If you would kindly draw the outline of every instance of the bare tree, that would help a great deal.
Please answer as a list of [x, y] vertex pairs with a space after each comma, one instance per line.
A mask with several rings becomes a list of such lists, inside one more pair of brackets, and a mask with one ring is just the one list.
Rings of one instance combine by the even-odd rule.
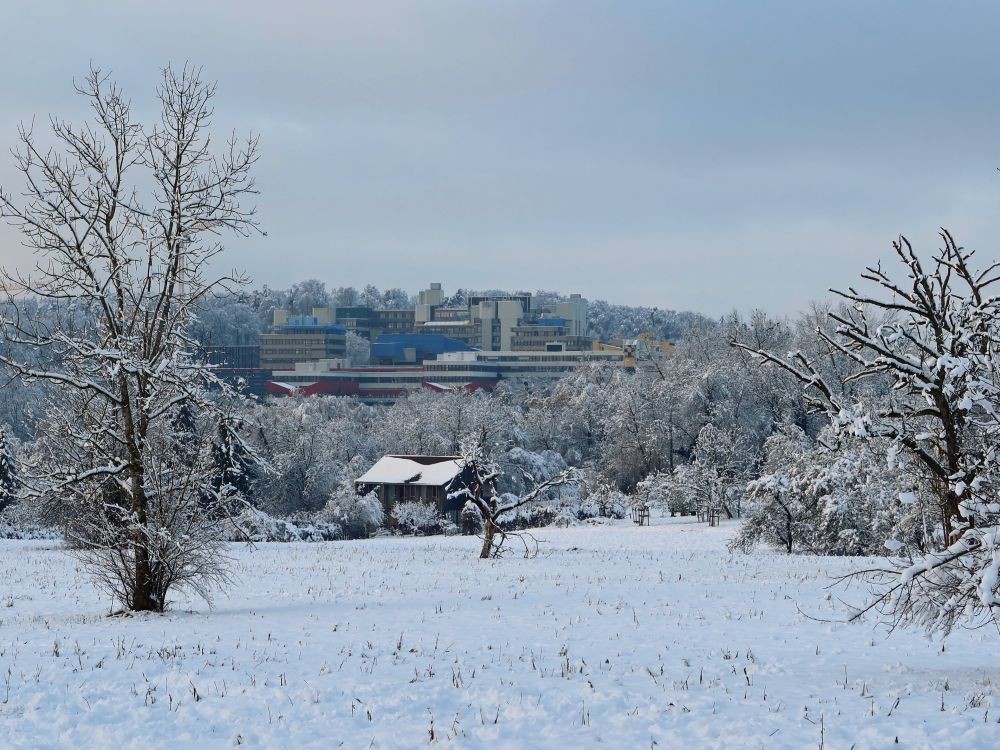
[[477, 445], [463, 446], [463, 463], [471, 473], [472, 481], [449, 495], [449, 499], [464, 499], [479, 511], [483, 529], [483, 543], [480, 554], [480, 559], [502, 556], [509, 538], [520, 538], [525, 544], [525, 555], [530, 554], [532, 549], [527, 540], [530, 536], [521, 532], [504, 530], [502, 523], [505, 516], [520, 508], [545, 497], [548, 492], [559, 487], [576, 483], [575, 473], [571, 470], [564, 471], [549, 479], [539, 483], [527, 472], [522, 472], [531, 489], [523, 495], [517, 496], [512, 495], [500, 496], [496, 493], [496, 484], [502, 473], [498, 465], [484, 456], [482, 448]]
[[[214, 150], [210, 132], [215, 85], [204, 81], [198, 68], [164, 69], [158, 89], [159, 121], [147, 126], [134, 120], [129, 99], [110, 78], [94, 67], [75, 88], [88, 102], [94, 117], [81, 127], [51, 117], [53, 147], [46, 148], [30, 127], [22, 126], [15, 159], [26, 185], [20, 197], [0, 190], [0, 216], [19, 228], [38, 259], [32, 272], [3, 271], [0, 287], [14, 313], [0, 319], [3, 335], [15, 343], [49, 350], [51, 365], [40, 366], [2, 355], [0, 360], [27, 382], [42, 381], [54, 386], [41, 447], [23, 479], [39, 502], [85, 509], [90, 514], [71, 527], [75, 542], [101, 582], [131, 610], [163, 610], [170, 586], [185, 585], [205, 594], [205, 583], [225, 577], [215, 540], [217, 514], [205, 507], [220, 497], [219, 485], [210, 481], [211, 441], [233, 395], [209, 368], [193, 360], [194, 343], [186, 333], [195, 305], [210, 295], [227, 292], [245, 281], [240, 275], [213, 276], [208, 265], [223, 251], [219, 236], [228, 231], [243, 235], [258, 231], [253, 208], [243, 202], [256, 193], [251, 169], [258, 156], [255, 136], [240, 143], [234, 136], [220, 149]], [[84, 326], [73, 331], [21, 312], [29, 298], [43, 298], [80, 316]]]

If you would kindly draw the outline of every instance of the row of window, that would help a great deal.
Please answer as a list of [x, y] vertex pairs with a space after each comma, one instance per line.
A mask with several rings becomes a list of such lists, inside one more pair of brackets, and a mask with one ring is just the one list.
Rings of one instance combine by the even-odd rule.
[[478, 365], [474, 363], [452, 364], [444, 364], [433, 362], [427, 362], [424, 366], [425, 371], [461, 371], [470, 372], [480, 371], [484, 374], [494, 373], [497, 369], [488, 365]]
[[483, 355], [480, 361], [487, 362], [536, 362], [541, 363], [566, 362], [615, 362], [621, 360], [621, 355], [616, 353], [605, 356], [595, 356], [577, 354], [557, 356], [515, 355], [503, 355], [491, 356], [487, 353]]
[[306, 340], [288, 340], [277, 342], [266, 342], [261, 348], [261, 352], [276, 352], [285, 351], [290, 349], [301, 350], [314, 350], [345, 349], [345, 341], [329, 340], [325, 341], [321, 340]]
[[415, 317], [415, 310], [399, 310], [397, 311], [378, 311], [376, 314], [376, 320], [381, 321], [391, 320], [395, 321], [402, 320], [413, 320]]

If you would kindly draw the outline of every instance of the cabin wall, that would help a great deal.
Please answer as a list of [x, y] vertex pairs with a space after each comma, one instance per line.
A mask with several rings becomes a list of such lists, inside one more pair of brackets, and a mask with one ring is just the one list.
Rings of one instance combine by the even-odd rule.
[[435, 486], [404, 484], [381, 484], [377, 485], [360, 486], [359, 491], [363, 492], [374, 490], [382, 506], [387, 518], [391, 517], [392, 510], [395, 505], [402, 502], [422, 502], [434, 505], [441, 514], [458, 523], [464, 501], [455, 500], [449, 501], [447, 490], [441, 486]]

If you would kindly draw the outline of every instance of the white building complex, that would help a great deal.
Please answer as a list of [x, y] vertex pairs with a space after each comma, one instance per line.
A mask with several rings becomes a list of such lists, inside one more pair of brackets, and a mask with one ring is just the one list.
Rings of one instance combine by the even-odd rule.
[[326, 360], [319, 362], [298, 364], [294, 370], [274, 372], [267, 391], [272, 395], [313, 394], [355, 396], [368, 403], [391, 403], [404, 394], [420, 389], [445, 390], [492, 390], [500, 381], [541, 382], [556, 380], [577, 369], [593, 365], [624, 366], [626, 362], [623, 351], [580, 351], [561, 350], [536, 352], [510, 351], [476, 351], [444, 353], [417, 366], [399, 366], [351, 368], [342, 360]]

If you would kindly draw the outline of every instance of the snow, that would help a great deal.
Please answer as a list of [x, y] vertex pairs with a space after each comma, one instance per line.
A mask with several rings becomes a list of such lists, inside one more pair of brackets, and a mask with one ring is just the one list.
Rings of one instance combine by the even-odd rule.
[[831, 576], [857, 568], [863, 559], [728, 553], [733, 524], [712, 528], [685, 519], [655, 519], [651, 527], [611, 526], [540, 530], [541, 555], [480, 562], [476, 537], [379, 538], [356, 542], [232, 546], [237, 583], [209, 609], [199, 601], [179, 601], [167, 615], [108, 618], [108, 603], [89, 583], [72, 559], [50, 541], [0, 541], [0, 741], [4, 748], [332, 748], [671, 748], [807, 748], [887, 748], [996, 748], [999, 716], [991, 708], [997, 675], [994, 631], [959, 631], [942, 643], [901, 628], [891, 635], [869, 623], [845, 624], [839, 598], [858, 600], [861, 591], [826, 591]]
[[444, 392], [449, 392], [454, 390], [454, 387], [439, 383], [426, 380], [422, 382], [424, 387], [435, 391]]
[[463, 467], [460, 459], [452, 458], [427, 464], [402, 456], [385, 456], [355, 481], [361, 484], [401, 484], [405, 483], [419, 485], [442, 486], [461, 473]]

